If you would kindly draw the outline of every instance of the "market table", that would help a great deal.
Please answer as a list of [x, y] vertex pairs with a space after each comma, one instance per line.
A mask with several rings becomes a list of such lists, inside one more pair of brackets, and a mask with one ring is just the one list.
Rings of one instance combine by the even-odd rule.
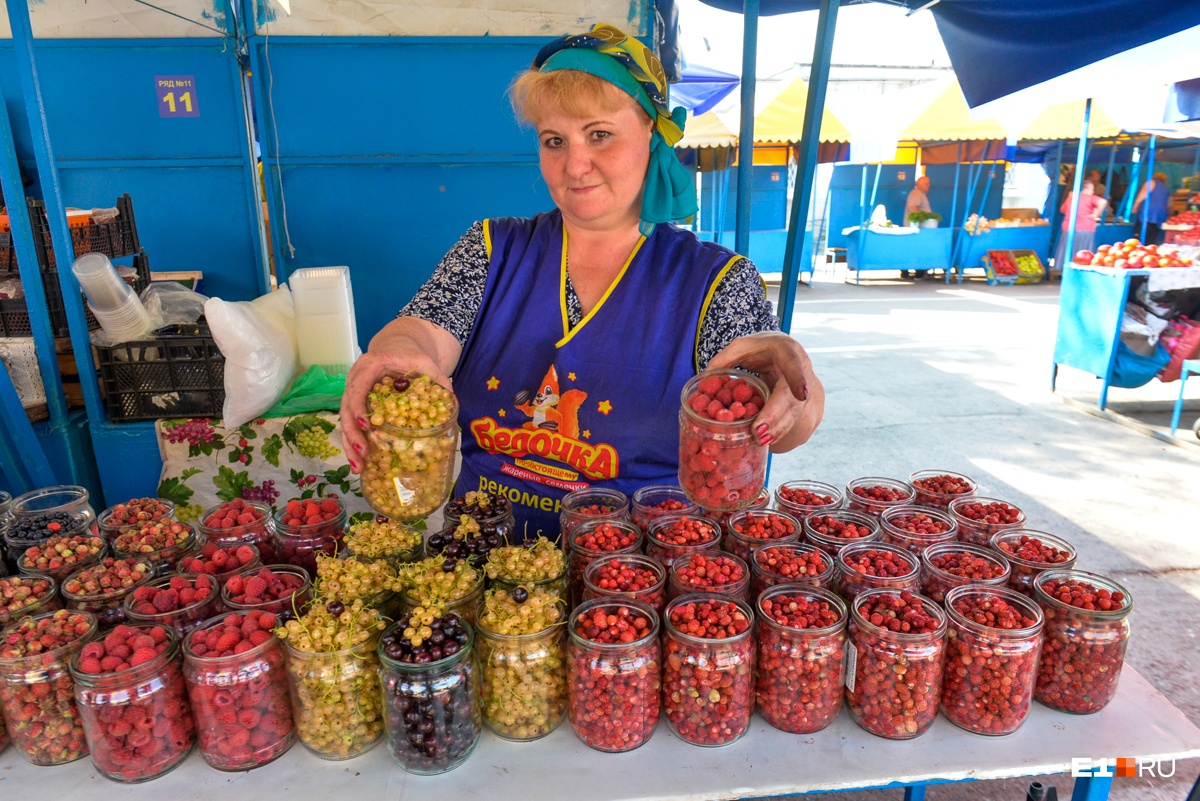
[[[677, 739], [663, 721], [648, 745], [624, 755], [601, 754], [582, 745], [566, 721], [551, 735], [534, 743], [509, 743], [485, 732], [475, 753], [459, 769], [438, 776], [422, 777], [403, 773], [382, 744], [362, 757], [343, 762], [322, 761], [298, 745], [274, 763], [248, 773], [222, 773], [209, 768], [196, 752], [169, 775], [121, 790], [121, 799], [194, 799], [287, 797], [290, 801], [344, 797], [413, 801], [475, 798], [490, 801], [538, 801], [566, 797], [574, 801], [729, 799], [904, 786], [908, 799], [921, 799], [926, 784], [1028, 776], [1069, 771], [1072, 758], [1138, 757], [1170, 760], [1200, 756], [1200, 730], [1132, 668], [1125, 666], [1116, 699], [1101, 713], [1082, 717], [1056, 712], [1035, 703], [1028, 722], [1012, 736], [996, 738], [965, 733], [940, 716], [925, 736], [906, 742], [887, 741], [857, 728], [845, 710], [827, 730], [807, 736], [782, 733], [756, 717], [746, 737], [724, 748], [699, 748]], [[87, 759], [56, 768], [32, 768], [10, 747], [0, 757], [0, 782], [5, 798], [56, 798], [75, 801], [118, 789], [97, 774]], [[1076, 780], [1073, 801], [1106, 799], [1112, 779], [1096, 777]]]
[[862, 271], [889, 270], [948, 270], [950, 265], [952, 230], [948, 228], [929, 228], [925, 229], [912, 229], [917, 233], [887, 234], [871, 230], [853, 232], [848, 235], [846, 245], [848, 269], [855, 271], [857, 284]]

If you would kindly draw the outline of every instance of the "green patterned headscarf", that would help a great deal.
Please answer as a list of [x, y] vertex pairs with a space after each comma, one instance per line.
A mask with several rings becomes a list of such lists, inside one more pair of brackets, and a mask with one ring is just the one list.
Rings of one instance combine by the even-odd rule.
[[682, 138], [686, 112], [681, 106], [669, 111], [666, 100], [667, 79], [659, 59], [644, 44], [611, 25], [597, 24], [588, 33], [561, 37], [542, 48], [533, 62], [533, 68], [543, 72], [567, 69], [585, 72], [611, 83], [631, 96], [654, 121], [649, 167], [645, 180], [640, 218], [642, 232], [649, 235], [655, 224], [685, 218], [697, 212], [695, 188], [689, 172], [680, 163], [672, 147]]

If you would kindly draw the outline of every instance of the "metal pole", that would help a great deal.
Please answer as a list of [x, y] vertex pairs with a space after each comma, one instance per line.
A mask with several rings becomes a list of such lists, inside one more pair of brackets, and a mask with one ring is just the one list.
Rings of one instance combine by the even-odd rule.
[[756, 64], [759, 10], [759, 0], [744, 0], [743, 11], [743, 58], [741, 84], [741, 110], [736, 214], [735, 251], [743, 255], [749, 255], [753, 167]]
[[781, 330], [788, 332], [791, 326], [801, 248], [808, 218], [818, 155], [819, 137], [828, 81], [833, 40], [840, 0], [821, 0], [805, 109], [805, 113], [791, 214], [786, 241], [780, 297]]
[[[1140, 238], [1143, 244], [1147, 244], [1146, 239], [1148, 227], [1147, 213], [1150, 202], [1149, 192], [1146, 193], [1141, 210], [1141, 220]], [[1147, 182], [1153, 179], [1157, 136], [1152, 134], [1150, 139], [1148, 161], [1146, 169]]]
[[[1118, 144], [1114, 140], [1110, 150], [1110, 154], [1106, 176], [1105, 191], [1105, 198], [1109, 203], [1111, 209], [1112, 182], [1112, 174], [1114, 167], [1115, 159], [1118, 148]], [[1114, 215], [1115, 222], [1115, 209], [1113, 209]]]
[[[1132, 222], [1132, 205], [1137, 192], [1140, 179], [1140, 172], [1141, 162], [1140, 159], [1132, 163], [1130, 181], [1125, 192], [1122, 203], [1122, 218], [1128, 222]], [[1138, 149], [1135, 145], [1134, 150], [1134, 155], [1138, 154]]]
[[877, 192], [879, 184], [882, 167], [882, 162], [878, 162], [875, 175], [869, 206], [873, 210], [876, 204]]
[[[954, 249], [953, 246], [956, 236], [955, 231], [955, 226], [961, 164], [963, 155], [963, 144], [960, 140], [957, 147], [957, 152], [952, 193], [952, 205], [950, 213], [947, 219], [951, 229], [952, 247], [952, 254]], [[954, 269], [954, 265], [950, 263], [945, 275], [945, 283], [949, 283], [951, 274]], [[959, 274], [960, 283], [962, 279], [962, 272], [960, 269]]]
[[1069, 211], [1066, 245], [1062, 250], [1064, 263], [1054, 265], [1060, 272], [1064, 270], [1066, 263], [1070, 261], [1074, 253], [1074, 245], [1080, 193], [1083, 180], [1083, 172], [1085, 168], [1092, 99], [1088, 98], [1086, 104], [1081, 134], [1077, 150], [1076, 165]]

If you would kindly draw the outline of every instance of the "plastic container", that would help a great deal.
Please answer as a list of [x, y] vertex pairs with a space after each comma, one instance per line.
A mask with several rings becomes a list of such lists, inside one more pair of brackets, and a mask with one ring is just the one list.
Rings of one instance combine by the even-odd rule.
[[[854, 650], [848, 654], [846, 702], [853, 720], [864, 730], [886, 739], [901, 740], [915, 738], [928, 730], [936, 717], [940, 700], [947, 624], [945, 613], [932, 601], [919, 595], [911, 595], [912, 599], [920, 602], [921, 614], [932, 621], [933, 630], [916, 633], [894, 632], [882, 625], [876, 625], [861, 611], [880, 597], [898, 601], [902, 596], [899, 590], [879, 589], [862, 593], [850, 606], [849, 636]], [[894, 670], [899, 662], [907, 669], [902, 673]]]
[[564, 626], [556, 625], [537, 633], [522, 635], [506, 635], [493, 632], [481, 624], [477, 628], [478, 656], [482, 677], [481, 706], [484, 723], [497, 736], [510, 741], [532, 741], [548, 735], [560, 724], [567, 710], [566, 636]]
[[639, 554], [611, 554], [594, 559], [584, 573], [584, 588], [582, 600], [586, 601], [601, 597], [634, 600], [644, 603], [661, 616], [666, 604], [667, 571], [658, 560]]
[[723, 594], [746, 602], [750, 602], [750, 568], [743, 560], [733, 554], [716, 552], [698, 552], [682, 556], [672, 563], [668, 578], [668, 601], [683, 595], [702, 592]]
[[813, 588], [829, 589], [836, 575], [832, 557], [821, 550], [809, 544], [794, 543], [781, 545], [768, 545], [757, 549], [751, 562], [751, 597], [756, 599], [768, 588], [784, 584]]
[[[185, 574], [196, 589], [204, 585], [208, 586], [209, 594], [201, 600], [190, 603], [169, 611], [157, 611], [153, 613], [138, 611], [137, 590], [125, 596], [123, 603], [125, 616], [130, 625], [149, 625], [156, 624], [174, 629], [182, 638], [193, 630], [202, 626], [205, 622], [224, 611], [221, 597], [220, 586], [215, 577], [204, 574]], [[144, 586], [148, 587], [168, 589], [175, 575], [155, 579]]]
[[656, 559], [668, 570], [676, 559], [688, 554], [703, 550], [716, 550], [720, 547], [721, 534], [719, 525], [711, 519], [694, 515], [667, 515], [652, 522], [647, 535], [645, 552], [647, 556]]
[[630, 521], [590, 520], [576, 526], [566, 536], [567, 548], [569, 604], [573, 607], [582, 600], [585, 572], [594, 561], [608, 555], [641, 553], [644, 542], [643, 531]]
[[921, 592], [940, 604], [950, 589], [968, 584], [988, 588], [1002, 588], [1008, 585], [1011, 568], [1009, 561], [992, 549], [962, 543], [954, 542], [930, 546], [922, 554]]
[[[95, 638], [98, 629], [95, 617], [83, 612], [80, 622], [88, 628], [74, 640], [41, 653], [0, 658], [0, 705], [11, 741], [20, 754], [33, 765], [46, 766], [66, 764], [87, 755], [88, 749], [84, 730], [75, 701], [75, 687], [68, 665], [71, 658], [83, 645]], [[1, 644], [22, 625], [34, 626], [56, 613], [50, 612], [10, 625], [0, 636]], [[14, 719], [19, 712], [21, 720]]]
[[244, 613], [249, 611], [270, 612], [277, 615], [281, 623], [300, 616], [313, 597], [313, 587], [311, 577], [305, 569], [297, 566], [276, 564], [263, 567], [247, 567], [234, 574], [244, 578], [255, 576], [265, 569], [277, 574], [287, 574], [301, 579], [300, 585], [291, 592], [279, 598], [265, 598], [259, 602], [237, 601], [227, 581], [222, 587], [220, 596], [222, 605], [231, 612]]
[[[941, 711], [951, 723], [976, 734], [1003, 735], [1016, 731], [1024, 722], [1030, 711], [1042, 642], [1043, 614], [1036, 604], [1024, 596], [1007, 589], [959, 586], [947, 593], [944, 606], [948, 617], [944, 677], [941, 701]], [[1006, 618], [981, 622], [971, 613], [985, 609]]]
[[[191, 526], [173, 520], [164, 522], [168, 525], [184, 527], [187, 532], [185, 536], [174, 544], [159, 548], [134, 543], [121, 539], [137, 537], [136, 533], [125, 533], [112, 541], [114, 555], [120, 558], [136, 558], [147, 562], [154, 568], [155, 576], [163, 576], [173, 571], [177, 563], [183, 558], [198, 550], [198, 540]], [[164, 521], [160, 521], [150, 525], [162, 525]]]
[[139, 338], [111, 346], [93, 346], [109, 421], [155, 420], [164, 417], [190, 419], [219, 418], [223, 415], [225, 359], [205, 323], [167, 325]]
[[343, 760], [359, 756], [378, 744], [384, 736], [384, 716], [381, 706], [380, 663], [377, 651], [379, 632], [351, 647], [332, 652], [305, 652], [283, 641], [293, 716], [299, 739], [306, 749], [322, 759]]
[[279, 509], [274, 516], [274, 532], [277, 555], [281, 563], [303, 567], [312, 575], [316, 575], [316, 556], [321, 553], [332, 556], [340, 552], [342, 541], [347, 529], [348, 514], [345, 505], [340, 499], [327, 498], [319, 500], [322, 506], [327, 503], [338, 506], [331, 519], [311, 522], [288, 522], [300, 519], [291, 515], [286, 507]]
[[176, 631], [170, 630], [167, 648], [146, 662], [117, 672], [93, 674], [80, 671], [80, 656], [77, 651], [70, 663], [71, 674], [75, 682], [75, 697], [88, 742], [93, 765], [104, 777], [123, 783], [139, 783], [162, 776], [176, 767], [188, 756], [195, 742], [195, 729], [182, 669], [181, 639]]
[[916, 505], [946, 510], [950, 502], [956, 498], [974, 496], [978, 489], [977, 483], [969, 477], [952, 471], [931, 469], [913, 472], [909, 477], [908, 482], [916, 492], [914, 501]]
[[840, 508], [843, 502], [843, 492], [831, 484], [812, 480], [794, 480], [783, 483], [775, 489], [774, 496], [776, 507], [790, 514], [798, 520], [803, 521], [804, 517], [815, 512], [824, 512]]
[[412, 522], [428, 516], [445, 502], [453, 486], [455, 455], [459, 445], [458, 401], [450, 395], [450, 418], [439, 426], [422, 429], [404, 429], [385, 424], [372, 426], [367, 433], [368, 448], [362, 473], [363, 497], [375, 512], [397, 521]]
[[[753, 613], [747, 603], [712, 593], [695, 593], [682, 596], [668, 603], [664, 615], [664, 635], [663, 702], [668, 722], [673, 732], [687, 743], [703, 746], [723, 746], [739, 740], [748, 730], [754, 707], [754, 683], [755, 646], [753, 636]], [[734, 632], [728, 636], [709, 638], [687, 634], [684, 616], [692, 609], [697, 616], [707, 609], [734, 618]], [[742, 631], [735, 631], [741, 625], [746, 626]]]
[[0, 577], [0, 626], [0, 631], [23, 617], [34, 616], [54, 611], [62, 607], [57, 583], [47, 578], [27, 576]]
[[154, 568], [147, 561], [134, 559], [123, 560], [133, 571], [143, 574], [128, 586], [103, 589], [93, 592], [82, 590], [77, 592], [72, 590], [72, 583], [86, 573], [98, 569], [100, 565], [111, 563], [115, 561], [113, 557], [108, 557], [99, 564], [79, 569], [65, 580], [59, 589], [65, 608], [80, 611], [88, 612], [95, 616], [101, 629], [105, 629], [118, 625], [126, 620], [124, 605], [124, 599], [138, 587], [154, 579]]
[[273, 519], [270, 508], [265, 504], [254, 501], [241, 501], [243, 507], [248, 507], [246, 514], [255, 515], [254, 520], [228, 527], [215, 527], [206, 522], [217, 512], [227, 505], [223, 503], [207, 509], [195, 523], [195, 528], [206, 543], [213, 543], [222, 548], [235, 547], [244, 544], [253, 545], [258, 549], [261, 562], [265, 564], [278, 564], [279, 558], [275, 544]]
[[[631, 751], [646, 743], [652, 736], [658, 721], [661, 704], [661, 647], [659, 639], [659, 617], [653, 609], [641, 602], [610, 598], [598, 598], [581, 604], [572, 614], [568, 626], [569, 638], [567, 662], [568, 716], [574, 731], [589, 748], [608, 753]], [[634, 640], [628, 642], [609, 642], [602, 635], [596, 615], [623, 622], [632, 627]]]
[[314, 366], [319, 366], [329, 375], [346, 374], [361, 352], [358, 343], [350, 271], [344, 266], [312, 267], [293, 270], [287, 279], [294, 304], [299, 371], [303, 372]]
[[805, 518], [803, 522], [804, 539], [810, 544], [835, 557], [844, 546], [857, 542], [876, 542], [881, 539], [882, 531], [878, 520], [869, 516], [844, 509], [839, 509], [823, 513], [814, 513]]
[[946, 513], [928, 507], [914, 506], [902, 506], [886, 510], [880, 517], [882, 542], [905, 548], [918, 557], [926, 548], [939, 543], [955, 541], [957, 537], [957, 523]]
[[86, 253], [77, 258], [71, 266], [72, 271], [85, 295], [89, 306], [93, 312], [114, 312], [125, 305], [130, 297], [135, 296], [133, 289], [119, 274], [108, 257], [102, 253]]
[[[846, 606], [837, 596], [827, 590], [792, 586], [776, 586], [765, 590], [756, 603], [757, 660], [755, 693], [758, 710], [766, 722], [780, 730], [797, 734], [810, 734], [824, 729], [838, 716], [843, 704], [844, 663], [848, 614]], [[790, 620], [785, 624], [767, 612], [782, 600], [784, 604], [799, 599], [809, 604], [824, 604], [828, 610], [821, 618], [815, 610], [806, 610], [807, 620]]]
[[731, 516], [726, 526], [721, 548], [746, 562], [751, 561], [754, 549], [769, 544], [791, 544], [799, 541], [802, 534], [802, 524], [793, 516], [785, 512], [770, 510], [744, 510]]
[[958, 525], [958, 540], [962, 542], [986, 547], [995, 534], [1004, 530], [1024, 527], [1025, 514], [1015, 506], [996, 499], [971, 496], [952, 500], [948, 507], [948, 512]]
[[844, 547], [834, 559], [839, 594], [850, 603], [865, 591], [884, 588], [918, 593], [920, 584], [920, 559], [907, 550], [898, 546], [879, 543], [856, 543]]
[[877, 519], [888, 509], [900, 506], [913, 505], [916, 491], [906, 482], [891, 478], [867, 476], [855, 479], [847, 484], [845, 492], [845, 504], [847, 509], [871, 516]]
[[[1040, 659], [1034, 696], [1037, 701], [1054, 709], [1075, 714], [1090, 714], [1104, 709], [1116, 694], [1130, 632], [1128, 617], [1133, 608], [1133, 599], [1122, 586], [1107, 578], [1083, 570], [1053, 569], [1040, 573], [1033, 582], [1036, 599], [1045, 616], [1045, 642]], [[1074, 587], [1102, 597], [1107, 593], [1113, 608], [1088, 610], [1065, 600], [1058, 594]], [[1078, 587], [1081, 582], [1089, 587]]]
[[631, 521], [645, 532], [653, 520], [668, 514], [699, 514], [700, 508], [692, 502], [678, 485], [661, 484], [642, 487], [634, 493], [631, 499], [632, 508]]
[[[174, 503], [168, 500], [156, 498], [138, 498], [108, 507], [100, 513], [97, 521], [100, 534], [105, 541], [110, 543], [122, 534], [140, 529], [143, 524], [175, 517], [176, 511]], [[138, 518], [134, 521], [129, 523], [130, 517]]]
[[572, 532], [579, 526], [592, 521], [625, 522], [630, 520], [630, 499], [620, 491], [601, 488], [588, 488], [570, 491], [562, 499], [560, 517], [561, 541], [564, 548], [568, 548]]
[[[26, 550], [18, 561], [17, 566], [22, 575], [41, 577], [60, 583], [73, 572], [80, 568], [96, 564], [108, 555], [108, 547], [101, 538], [87, 535], [74, 537], [52, 537]], [[43, 549], [54, 546], [54, 540], [64, 545], [69, 541], [77, 538], [80, 544], [96, 550], [81, 557], [74, 552], [65, 557], [62, 553], [53, 555], [50, 567], [35, 567], [29, 563], [31, 548]]]
[[1036, 600], [1033, 588], [1034, 581], [1040, 573], [1050, 569], [1072, 569], [1077, 561], [1077, 550], [1065, 539], [1043, 532], [1030, 529], [1016, 529], [996, 533], [989, 542], [990, 549], [1004, 558], [1011, 566], [1011, 572], [1008, 578], [1008, 587]]
[[743, 418], [723, 422], [698, 413], [690, 404], [703, 392], [709, 382], [729, 379], [742, 382], [765, 403], [769, 396], [769, 388], [757, 377], [744, 371], [731, 369], [706, 371], [691, 378], [682, 388], [679, 418], [679, 484], [690, 499], [704, 510], [733, 511], [748, 507], [764, 489], [766, 474], [768, 447], [759, 442], [754, 430], [757, 410]]
[[[11, 501], [8, 508], [10, 517], [7, 530], [4, 535], [8, 561], [15, 565], [24, 551], [52, 536], [96, 535], [97, 531], [95, 524], [95, 513], [89, 501], [89, 493], [85, 488], [73, 485], [57, 485], [22, 494]], [[46, 528], [53, 523], [57, 529]]]

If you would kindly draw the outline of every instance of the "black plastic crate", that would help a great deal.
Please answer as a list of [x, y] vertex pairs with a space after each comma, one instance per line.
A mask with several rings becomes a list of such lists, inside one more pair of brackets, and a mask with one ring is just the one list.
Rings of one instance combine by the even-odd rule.
[[205, 323], [193, 325], [175, 325], [156, 330], [151, 338], [108, 347], [95, 346], [98, 367], [110, 420], [125, 421], [180, 417], [221, 417], [224, 398], [224, 360]]
[[[71, 260], [87, 253], [96, 252], [115, 258], [134, 255], [141, 249], [130, 195], [125, 194], [117, 198], [118, 218], [109, 222], [89, 224], [70, 228], [74, 251]], [[44, 271], [56, 269], [56, 260], [52, 245], [49, 220], [43, 204], [35, 200], [29, 200], [30, 217], [39, 264]]]

